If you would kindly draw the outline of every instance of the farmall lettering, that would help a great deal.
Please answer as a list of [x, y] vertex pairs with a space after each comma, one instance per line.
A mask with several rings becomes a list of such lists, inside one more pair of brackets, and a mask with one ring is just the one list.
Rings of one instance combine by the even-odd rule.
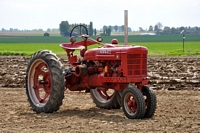
[[[116, 46], [118, 43], [117, 39], [113, 39], [111, 44], [102, 44], [102, 37], [97, 37], [96, 40], [89, 37], [87, 28], [83, 25], [77, 25], [72, 30], [70, 34], [70, 42], [61, 44], [59, 45], [66, 51], [68, 60], [71, 65], [64, 69], [63, 66], [55, 54], [48, 50], [41, 50], [36, 52], [31, 57], [27, 67], [26, 76], [26, 92], [30, 105], [35, 112], [39, 113], [43, 112], [48, 113], [52, 113], [58, 110], [62, 103], [64, 96], [64, 90], [73, 91], [85, 91], [85, 93], [90, 93], [90, 95], [97, 107], [105, 109], [119, 109], [122, 107], [123, 111], [127, 118], [134, 119], [149, 118], [153, 116], [156, 108], [156, 96], [152, 89], [147, 86], [149, 79], [147, 75], [147, 55], [148, 51], [146, 47], [138, 46]], [[88, 49], [89, 45], [100, 44], [99, 48]], [[76, 42], [77, 37], [81, 37], [82, 41]], [[79, 55], [75, 54], [74, 51], [80, 51]]]
[[100, 54], [111, 54], [111, 50], [100, 50]]

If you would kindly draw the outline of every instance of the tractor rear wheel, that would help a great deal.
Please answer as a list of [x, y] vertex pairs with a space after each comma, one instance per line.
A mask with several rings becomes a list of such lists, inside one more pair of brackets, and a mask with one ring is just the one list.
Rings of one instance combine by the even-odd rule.
[[144, 117], [145, 113], [145, 103], [142, 93], [139, 89], [135, 87], [130, 86], [124, 90], [122, 94], [122, 105], [123, 111], [127, 118], [132, 119], [140, 119]]
[[121, 92], [119, 91], [117, 91], [113, 89], [107, 89], [103, 87], [98, 87], [94, 89], [92, 89], [90, 90], [91, 98], [92, 98], [94, 103], [95, 103], [97, 107], [107, 109], [119, 109], [121, 106]]
[[157, 101], [155, 93], [154, 94], [153, 90], [146, 86], [144, 86], [142, 87], [142, 91], [145, 101], [146, 107], [146, 111], [144, 117], [145, 118], [150, 118], [154, 115], [156, 108]]
[[46, 50], [42, 50], [35, 53], [31, 57], [28, 63], [27, 69], [26, 72], [26, 92], [30, 105], [35, 112], [39, 113], [43, 112], [47, 113], [51, 113], [58, 110], [61, 105], [62, 105], [62, 101], [64, 97], [64, 78], [63, 74], [62, 65], [59, 60], [57, 56], [50, 51]]

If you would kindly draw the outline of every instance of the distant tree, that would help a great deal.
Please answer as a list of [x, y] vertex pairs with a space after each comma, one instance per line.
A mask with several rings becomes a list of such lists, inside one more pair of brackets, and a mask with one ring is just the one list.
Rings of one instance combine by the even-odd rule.
[[102, 36], [110, 36], [111, 34], [112, 26], [108, 26], [108, 27], [104, 25], [103, 28], [103, 33], [99, 34]]
[[50, 34], [46, 32], [45, 34], [44, 32], [44, 37], [49, 37], [50, 35]]
[[69, 24], [69, 30], [67, 31], [71, 31], [76, 25], [75, 24], [71, 24], [70, 26]]
[[47, 28], [47, 32], [50, 32], [52, 30], [49, 28]]
[[112, 35], [111, 34], [111, 27], [110, 25], [107, 29], [106, 34], [108, 36]]
[[150, 25], [148, 31], [153, 31], [153, 27], [154, 26]]
[[139, 27], [139, 31], [141, 32], [144, 31], [142, 27]]
[[123, 33], [124, 29], [124, 25], [121, 26], [121, 30]]
[[[84, 34], [86, 34], [86, 29], [84, 28], [83, 27], [81, 33]], [[88, 28], [87, 24], [81, 24], [83, 25], [88, 29]], [[89, 33], [88, 33], [89, 35], [91, 34]], [[88, 32], [89, 32], [90, 31], [88, 31]]]
[[171, 34], [176, 34], [176, 30], [173, 26], [170, 30], [171, 32]]
[[68, 32], [69, 28], [69, 24], [68, 21], [63, 21], [59, 24], [60, 34], [64, 36], [64, 33]]
[[33, 29], [30, 31], [37, 32], [43, 32], [43, 29]]
[[165, 26], [163, 30], [163, 33], [166, 34], [170, 34], [171, 31], [170, 28], [171, 27]]
[[108, 27], [104, 25], [103, 28], [103, 34], [105, 37], [107, 29], [107, 28]]
[[105, 36], [108, 36], [108, 26], [105, 31]]
[[154, 27], [154, 31], [157, 32], [158, 32], [158, 26], [156, 24]]
[[118, 27], [116, 24], [114, 28], [117, 33]]
[[107, 28], [103, 30], [103, 37], [104, 35], [105, 37], [106, 33]]
[[32, 29], [32, 32], [37, 32], [39, 30], [37, 29]]
[[112, 26], [110, 25], [109, 24], [108, 29], [109, 27], [112, 33]]
[[179, 33], [180, 32], [183, 30], [185, 30], [185, 27], [181, 26], [179, 29]]
[[103, 28], [103, 30], [106, 30], [107, 26], [104, 25]]
[[54, 28], [50, 31], [54, 32], [58, 32], [60, 30], [58, 28]]
[[159, 22], [156, 24], [159, 30], [162, 29], [163, 26], [162, 23]]
[[89, 36], [92, 36], [93, 34], [93, 24], [94, 23], [90, 22], [89, 27]]
[[10, 32], [14, 31], [13, 30], [13, 28], [10, 28]]
[[131, 32], [132, 30], [129, 26], [128, 28], [128, 32]]
[[43, 29], [39, 28], [41, 29], [38, 29], [38, 32], [43, 32]]
[[97, 34], [96, 27], [94, 30], [94, 34], [96, 37]]
[[3, 27], [1, 30], [2, 32], [6, 31]]
[[200, 27], [195, 26], [197, 27], [195, 27], [197, 32], [198, 31], [200, 30]]
[[195, 31], [198, 31], [198, 27], [194, 26], [196, 27], [193, 27], [194, 32]]

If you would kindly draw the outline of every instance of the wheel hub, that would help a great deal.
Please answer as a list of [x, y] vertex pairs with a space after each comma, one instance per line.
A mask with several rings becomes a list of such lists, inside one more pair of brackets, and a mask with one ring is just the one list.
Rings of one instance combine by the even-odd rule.
[[33, 87], [36, 97], [40, 103], [45, 103], [47, 102], [50, 95], [51, 90], [52, 86], [51, 83], [51, 79], [50, 70], [49, 72], [47, 65], [45, 63], [41, 63], [35, 68], [34, 81], [34, 85]]
[[132, 94], [128, 94], [127, 93], [125, 102], [127, 106], [127, 108], [129, 111], [127, 112], [132, 113], [136, 113], [137, 109], [137, 104], [136, 100]]
[[127, 104], [129, 108], [131, 111], [131, 112], [135, 113], [137, 109], [136, 101], [134, 100], [131, 100], [127, 101]]
[[108, 91], [110, 89], [107, 88], [99, 87], [97, 90], [102, 98], [106, 99], [107, 100], [111, 99], [113, 95], [114, 94], [109, 94]]

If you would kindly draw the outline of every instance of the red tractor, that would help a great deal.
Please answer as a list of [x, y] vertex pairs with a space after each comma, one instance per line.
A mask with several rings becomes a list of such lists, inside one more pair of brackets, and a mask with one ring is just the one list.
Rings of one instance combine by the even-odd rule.
[[[122, 107], [124, 113], [128, 118], [133, 119], [149, 118], [153, 116], [156, 109], [156, 96], [152, 89], [146, 86], [149, 81], [147, 74], [147, 57], [148, 51], [146, 47], [138, 46], [117, 46], [118, 41], [114, 38], [111, 44], [102, 44], [102, 37], [98, 36], [96, 40], [89, 37], [87, 28], [83, 25], [77, 25], [72, 30], [70, 34], [70, 43], [59, 44], [66, 52], [70, 63], [70, 67], [63, 69], [63, 66], [55, 54], [48, 50], [42, 50], [37, 52], [32, 55], [28, 64], [26, 74], [26, 91], [29, 103], [33, 110], [38, 113], [44, 112], [47, 113], [51, 113], [57, 111], [62, 104], [62, 101], [64, 97], [64, 91], [67, 89], [71, 91], [83, 91], [90, 93], [93, 100], [97, 107], [105, 109], [119, 109]], [[89, 45], [99, 44], [98, 48], [88, 49]], [[75, 55], [74, 52], [80, 50], [80, 56]], [[79, 37], [74, 37], [73, 35], [80, 32]], [[76, 41], [78, 39], [81, 41]]]

